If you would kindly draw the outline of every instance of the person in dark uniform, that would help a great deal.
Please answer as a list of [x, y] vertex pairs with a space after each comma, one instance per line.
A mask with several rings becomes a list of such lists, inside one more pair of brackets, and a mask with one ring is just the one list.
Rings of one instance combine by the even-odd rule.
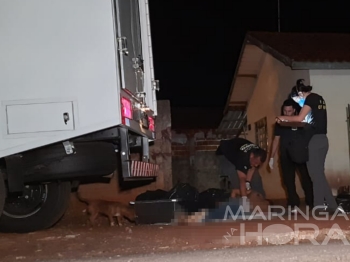
[[338, 206], [328, 183], [325, 173], [325, 162], [328, 151], [329, 145], [327, 134], [327, 108], [325, 100], [321, 95], [312, 92], [312, 86], [304, 84], [304, 80], [300, 78], [292, 89], [291, 98], [301, 106], [302, 108], [298, 116], [279, 116], [275, 119], [278, 123], [283, 122], [306, 122], [305, 126], [311, 130], [311, 135], [308, 144], [308, 155], [307, 168], [313, 183], [314, 201], [314, 207], [323, 207], [325, 203], [330, 211], [338, 211], [345, 213], [342, 207]]
[[[184, 218], [180, 218], [180, 222], [201, 222], [220, 221], [230, 219], [230, 215], [228, 215], [227, 208], [229, 207], [234, 215], [242, 215], [240, 207], [243, 207], [243, 213], [251, 213], [249, 202], [247, 196], [247, 191], [252, 190], [260, 194], [265, 198], [266, 195], [263, 186], [261, 176], [257, 170], [266, 160], [267, 155], [265, 150], [262, 149], [253, 143], [243, 138], [235, 138], [228, 140], [221, 140], [218, 148], [216, 154], [220, 162], [221, 169], [223, 174], [228, 177], [231, 184], [232, 191], [230, 201], [219, 203], [217, 207], [213, 209], [200, 211]], [[236, 199], [234, 191], [240, 190], [241, 199]]]
[[261, 177], [258, 171], [259, 166], [266, 161], [267, 152], [248, 140], [241, 138], [235, 138], [228, 140], [221, 140], [216, 153], [219, 159], [221, 168], [223, 174], [228, 177], [231, 184], [231, 189], [239, 189], [241, 193], [242, 198], [246, 198], [247, 194], [247, 190], [253, 190], [261, 194], [265, 197], [265, 191], [264, 191]]
[[[301, 184], [305, 195], [305, 199], [306, 205], [311, 209], [313, 205], [313, 189], [312, 182], [307, 169], [306, 163], [301, 163], [301, 164], [293, 162], [288, 152], [288, 145], [293, 138], [296, 134], [296, 133], [302, 131], [297, 127], [293, 128], [291, 127], [281, 126], [276, 123], [274, 130], [274, 136], [269, 164], [271, 171], [274, 167], [274, 158], [277, 152], [277, 150], [279, 147], [280, 157], [279, 157], [282, 174], [283, 185], [284, 183], [287, 193], [287, 205], [292, 208], [292, 212], [295, 212], [295, 208], [300, 206], [300, 199], [296, 191], [295, 181], [295, 177], [296, 169], [300, 172]], [[296, 103], [292, 99], [288, 99], [284, 101], [282, 108], [282, 112], [284, 116], [291, 116], [296, 115]]]

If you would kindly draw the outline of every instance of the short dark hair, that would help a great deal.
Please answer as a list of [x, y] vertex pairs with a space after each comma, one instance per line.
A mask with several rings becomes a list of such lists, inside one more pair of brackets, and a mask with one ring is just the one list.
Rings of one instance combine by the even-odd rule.
[[286, 100], [283, 102], [283, 107], [288, 106], [292, 106], [294, 108], [296, 103], [295, 103], [293, 99], [290, 98]]
[[292, 106], [293, 108], [293, 110], [294, 108], [296, 112], [294, 113], [296, 114], [300, 111], [300, 107], [293, 99], [289, 98], [285, 100], [282, 105], [281, 110], [281, 115], [283, 115], [284, 114], [283, 109], [284, 111], [284, 107], [288, 106]]
[[260, 157], [260, 160], [263, 164], [266, 160], [267, 156], [267, 152], [263, 149], [259, 147], [260, 148], [256, 148], [252, 150], [252, 155], [253, 153], [254, 157]]

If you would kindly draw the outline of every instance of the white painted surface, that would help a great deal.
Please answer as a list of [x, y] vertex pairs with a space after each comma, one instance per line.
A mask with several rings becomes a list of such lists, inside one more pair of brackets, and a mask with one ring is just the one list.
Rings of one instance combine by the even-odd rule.
[[[49, 103], [18, 105], [10, 105], [6, 106], [8, 129], [8, 134], [21, 134], [25, 133], [48, 132], [61, 131], [74, 130], [74, 125], [73, 102], [64, 102], [62, 103]], [[65, 113], [68, 118], [65, 119]]]
[[[0, 78], [1, 120], [2, 130], [6, 129], [6, 105], [14, 101], [24, 103], [42, 100], [49, 100], [54, 102], [75, 101], [75, 131], [20, 134], [16, 137], [9, 137], [3, 132], [0, 138], [0, 157], [56, 142], [117, 125], [121, 123], [120, 110], [120, 91], [117, 72], [117, 56], [116, 51], [114, 25], [111, 0], [29, 0], [25, 1], [17, 0], [1, 0], [0, 5]], [[148, 87], [152, 78], [147, 75]], [[151, 70], [147, 69], [147, 74], [151, 75]], [[147, 67], [152, 62], [148, 59]], [[145, 4], [144, 0], [140, 2]]]
[[346, 109], [348, 104], [350, 104], [350, 70], [310, 70], [310, 80], [313, 87], [313, 92], [317, 93], [323, 96], [326, 102], [327, 107], [328, 129], [329, 149], [326, 161], [326, 175], [332, 187], [337, 189], [340, 186], [350, 184], [350, 174], [349, 169], [350, 165], [349, 156], [349, 139], [348, 134]]

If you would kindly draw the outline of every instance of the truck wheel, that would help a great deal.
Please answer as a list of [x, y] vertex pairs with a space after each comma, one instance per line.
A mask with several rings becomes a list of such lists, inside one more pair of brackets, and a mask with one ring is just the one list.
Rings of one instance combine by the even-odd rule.
[[26, 185], [23, 194], [14, 196], [8, 195], [4, 207], [2, 215], [0, 218], [0, 232], [13, 233], [26, 233], [46, 229], [52, 226], [60, 220], [68, 207], [71, 190], [70, 182], [65, 182], [63, 183], [56, 183], [32, 185]]
[[4, 206], [6, 197], [6, 191], [5, 184], [3, 176], [3, 175], [0, 171], [0, 218], [3, 211]]

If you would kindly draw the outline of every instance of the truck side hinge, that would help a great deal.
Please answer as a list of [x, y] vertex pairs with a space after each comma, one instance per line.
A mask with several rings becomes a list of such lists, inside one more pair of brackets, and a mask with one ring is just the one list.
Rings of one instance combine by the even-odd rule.
[[138, 57], [134, 58], [132, 58], [133, 66], [133, 67], [136, 71], [137, 69], [141, 70], [142, 73], [144, 70], [144, 61], [140, 55]]
[[117, 38], [118, 46], [118, 50], [119, 52], [124, 54], [127, 55], [129, 54], [127, 46], [127, 38], [125, 37], [119, 37]]
[[146, 99], [145, 101], [146, 96], [146, 92], [138, 92], [137, 91], [136, 96], [141, 102], [141, 107], [145, 107], [146, 105]]
[[151, 89], [154, 90], [159, 91], [160, 90], [159, 85], [159, 80], [153, 80], [152, 83], [153, 88]]

